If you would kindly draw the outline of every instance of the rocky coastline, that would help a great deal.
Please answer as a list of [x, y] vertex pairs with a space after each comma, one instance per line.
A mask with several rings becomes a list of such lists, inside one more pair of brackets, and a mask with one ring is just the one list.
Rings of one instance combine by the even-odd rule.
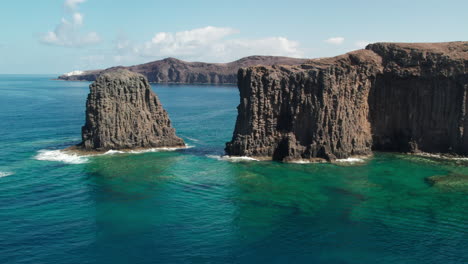
[[187, 62], [173, 58], [168, 58], [143, 64], [126, 67], [122, 66], [114, 67], [102, 70], [76, 71], [59, 76], [57, 80], [74, 81], [94, 81], [102, 74], [120, 69], [124, 69], [144, 75], [150, 83], [196, 84], [237, 84], [237, 72], [239, 68], [260, 65], [298, 65], [306, 62], [308, 59], [302, 59], [286, 57], [272, 56], [250, 56], [228, 63]]
[[238, 84], [241, 97], [238, 109], [238, 115], [232, 140], [226, 144], [226, 154], [236, 156], [248, 156], [281, 161], [304, 160], [332, 160], [369, 155], [375, 150], [415, 153], [419, 152], [468, 155], [468, 122], [467, 113], [468, 71], [468, 42], [412, 44], [404, 43], [379, 43], [368, 45], [365, 49], [352, 52], [337, 57], [312, 60], [298, 66], [260, 66], [240, 69], [238, 73]]

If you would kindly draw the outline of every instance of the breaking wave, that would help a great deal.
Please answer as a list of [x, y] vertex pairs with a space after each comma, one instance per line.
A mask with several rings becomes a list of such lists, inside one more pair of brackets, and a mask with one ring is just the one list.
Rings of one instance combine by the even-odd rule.
[[81, 164], [89, 162], [88, 161], [88, 157], [90, 156], [82, 156], [64, 151], [60, 150], [39, 150], [37, 155], [33, 159], [44, 161], [50, 161], [63, 162], [69, 164]]
[[296, 160], [288, 161], [288, 163], [299, 164], [307, 164], [316, 163], [318, 162], [313, 162], [309, 160], [298, 159], [300, 160]]
[[0, 171], [0, 178], [10, 176], [14, 174], [13, 172], [8, 172]]
[[33, 159], [44, 161], [50, 161], [61, 162], [69, 164], [83, 164], [89, 162], [90, 157], [107, 155], [122, 154], [138, 154], [151, 152], [174, 151], [182, 149], [193, 148], [193, 146], [188, 145], [185, 147], [172, 148], [166, 147], [160, 148], [156, 148], [137, 150], [122, 151], [118, 150], [110, 150], [104, 153], [100, 154], [80, 155], [73, 153], [69, 151], [61, 150], [39, 150], [37, 155]]
[[117, 150], [110, 150], [102, 154], [98, 154], [94, 156], [104, 155], [123, 154], [137, 154], [153, 152], [175, 151], [177, 150], [193, 148], [195, 146], [187, 145], [184, 147], [169, 147], [153, 148], [137, 150], [127, 150], [129, 151], [123, 150], [125, 151]]
[[350, 158], [342, 159], [338, 159], [334, 162], [343, 163], [361, 163], [365, 162], [365, 160], [361, 158], [351, 157]]

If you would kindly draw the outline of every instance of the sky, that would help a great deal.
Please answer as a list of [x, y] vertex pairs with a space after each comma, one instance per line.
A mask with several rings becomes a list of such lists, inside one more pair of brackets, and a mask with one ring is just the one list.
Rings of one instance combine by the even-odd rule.
[[173, 57], [188, 61], [227, 62], [251, 55], [270, 55], [312, 58], [333, 56], [361, 48], [371, 42], [436, 42], [468, 40], [468, 0], [424, 0], [395, 0], [389, 1], [345, 0], [290, 0], [286, 1], [242, 0], [231, 1], [213, 0], [164, 0], [2, 0], [0, 11], [0, 74], [60, 74], [76, 70], [100, 69], [120, 65], [134, 65], [169, 57]]

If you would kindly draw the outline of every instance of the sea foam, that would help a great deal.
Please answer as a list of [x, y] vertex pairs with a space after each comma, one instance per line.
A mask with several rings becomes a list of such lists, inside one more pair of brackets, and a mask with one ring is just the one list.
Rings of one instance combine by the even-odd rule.
[[102, 154], [98, 154], [94, 156], [105, 155], [124, 154], [137, 154], [153, 152], [154, 152], [175, 151], [183, 149], [187, 149], [192, 148], [195, 146], [187, 145], [184, 147], [168, 147], [152, 148], [137, 150], [127, 150], [123, 151], [119, 150], [110, 150]]
[[8, 172], [0, 171], [0, 178], [10, 176], [14, 174], [13, 172]]
[[81, 155], [75, 154], [69, 151], [59, 150], [39, 150], [37, 155], [33, 159], [44, 161], [52, 161], [61, 162], [69, 164], [83, 164], [89, 162], [90, 157], [107, 155], [124, 154], [139, 154], [151, 152], [174, 151], [182, 149], [192, 148], [195, 146], [186, 145], [186, 147], [171, 148], [167, 147], [136, 150], [123, 151], [117, 150], [110, 150], [104, 153], [100, 154]]
[[260, 160], [251, 157], [243, 156], [230, 156], [224, 155], [226, 156], [214, 155], [205, 155], [209, 158], [217, 159], [218, 160], [222, 161], [237, 162], [254, 161], [258, 161]]
[[423, 157], [434, 158], [446, 160], [463, 161], [468, 161], [468, 157], [462, 157], [439, 154], [435, 154], [427, 153], [421, 152], [423, 153], [416, 153], [412, 155]]
[[361, 163], [365, 162], [365, 160], [361, 158], [351, 157], [350, 158], [342, 159], [337, 159], [336, 162], [343, 163]]
[[71, 153], [61, 150], [39, 150], [37, 155], [33, 159], [44, 161], [52, 161], [61, 162], [69, 164], [81, 164], [89, 162], [88, 161], [88, 157], [90, 156], [82, 156]]
[[188, 137], [186, 136], [185, 138], [191, 141], [195, 142], [199, 142], [199, 140], [194, 138]]
[[[310, 161], [311, 160], [298, 159], [296, 160], [288, 161], [288, 163], [299, 164], [309, 164], [313, 163], [315, 162]], [[316, 161], [315, 164], [316, 163], [317, 163]]]

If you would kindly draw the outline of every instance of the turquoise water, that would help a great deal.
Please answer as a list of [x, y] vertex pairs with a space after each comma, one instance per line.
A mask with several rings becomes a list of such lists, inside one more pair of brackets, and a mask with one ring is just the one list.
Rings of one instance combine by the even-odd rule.
[[467, 161], [450, 161], [395, 154], [378, 154], [363, 163], [323, 164], [284, 164], [272, 162], [232, 162], [221, 159], [225, 142], [231, 138], [239, 99], [237, 88], [230, 86], [213, 86], [157, 85], [153, 86], [169, 114], [178, 133], [192, 148], [178, 151], [135, 154], [117, 154], [83, 158], [71, 157], [55, 151], [79, 142], [81, 126], [84, 122], [84, 106], [89, 83], [52, 81], [48, 76], [0, 75], [0, 263], [279, 263], [332, 263], [343, 264], [384, 263], [468, 263], [468, 189], [464, 186], [430, 186], [425, 182], [426, 177], [438, 175], [467, 175]]

